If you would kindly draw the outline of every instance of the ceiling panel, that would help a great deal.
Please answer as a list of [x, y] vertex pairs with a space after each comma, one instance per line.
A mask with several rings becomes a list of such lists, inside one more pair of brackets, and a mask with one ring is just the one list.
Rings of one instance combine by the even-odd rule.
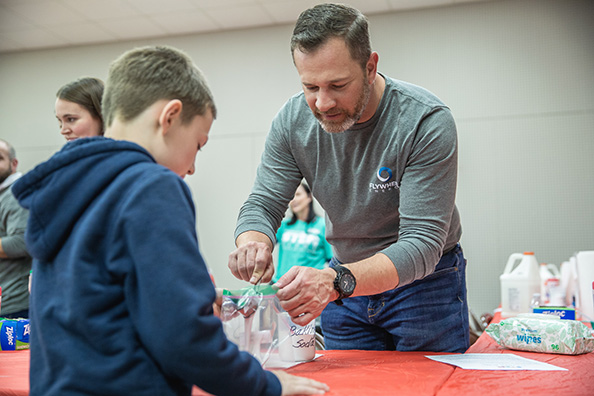
[[[0, 0], [0, 52], [18, 51], [130, 40], [180, 34], [209, 32], [294, 22], [302, 11], [321, 2], [310, 0]], [[368, 15], [416, 8], [452, 5], [463, 2], [486, 1], [491, 0], [352, 0], [348, 3]]]
[[169, 35], [207, 32], [221, 29], [220, 25], [216, 23], [214, 19], [207, 15], [205, 11], [201, 10], [193, 10], [189, 11], [181, 11], [169, 13], [165, 13], [158, 15], [152, 15], [151, 19], [165, 30]]
[[223, 7], [211, 8], [205, 11], [214, 21], [224, 29], [233, 29], [257, 26], [264, 26], [273, 24], [275, 22], [262, 5], [256, 2], [242, 4], [232, 7]]
[[100, 1], [76, 0], [63, 0], [63, 3], [70, 8], [77, 12], [86, 20], [95, 20], [108, 19], [116, 17], [131, 17], [138, 15], [139, 11], [128, 2], [119, 0], [104, 0]]

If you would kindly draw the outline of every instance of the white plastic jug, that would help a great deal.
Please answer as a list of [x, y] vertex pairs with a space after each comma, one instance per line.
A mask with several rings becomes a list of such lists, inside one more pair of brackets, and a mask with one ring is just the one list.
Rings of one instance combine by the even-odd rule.
[[561, 275], [559, 270], [555, 264], [540, 263], [540, 306], [565, 306], [565, 291], [561, 284]]
[[594, 322], [594, 303], [592, 293], [592, 284], [594, 281], [594, 251], [581, 251], [575, 254], [575, 259], [577, 267], [577, 273], [579, 289], [579, 297], [577, 307], [581, 320]]
[[540, 283], [539, 264], [535, 257], [533, 252], [527, 252], [523, 253], [515, 253], [511, 254], [507, 262], [504, 272], [500, 277], [502, 309], [501, 314], [502, 318], [513, 316], [523, 313], [531, 313], [532, 311], [530, 304], [533, 295], [540, 292]]

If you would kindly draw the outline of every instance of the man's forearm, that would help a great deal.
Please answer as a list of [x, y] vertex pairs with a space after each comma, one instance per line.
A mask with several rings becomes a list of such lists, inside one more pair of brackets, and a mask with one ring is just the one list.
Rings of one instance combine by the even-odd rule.
[[256, 231], [246, 231], [238, 236], [235, 242], [237, 247], [241, 247], [249, 242], [259, 242], [264, 243], [268, 245], [271, 251], [273, 250], [273, 246], [272, 242], [268, 236], [263, 233]]
[[[294, 267], [288, 272], [282, 276], [276, 284], [279, 288], [277, 295], [283, 308], [290, 314], [293, 321], [298, 324], [303, 325], [320, 315], [327, 304], [339, 298], [339, 294], [334, 287], [334, 281], [336, 277], [336, 271], [330, 267], [321, 270], [309, 267]], [[356, 286], [354, 292], [351, 296], [362, 296], [375, 295], [395, 288], [399, 282], [398, 272], [389, 258], [380, 252], [372, 257], [358, 262], [344, 264], [352, 273], [356, 279]]]
[[399, 282], [398, 272], [390, 259], [385, 255], [380, 252], [371, 257], [354, 263], [345, 263], [345, 265], [353, 274], [357, 282], [357, 285], [352, 296], [365, 296], [378, 294], [393, 289], [398, 286]]

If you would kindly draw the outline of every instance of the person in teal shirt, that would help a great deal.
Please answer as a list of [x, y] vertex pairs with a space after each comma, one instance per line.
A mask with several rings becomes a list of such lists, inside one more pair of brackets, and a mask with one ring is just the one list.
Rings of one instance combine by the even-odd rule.
[[289, 206], [292, 212], [292, 217], [283, 221], [277, 232], [276, 237], [278, 245], [278, 263], [273, 280], [276, 281], [294, 266], [306, 266], [321, 269], [325, 268], [333, 255], [331, 247], [325, 237], [325, 220], [316, 214], [313, 205], [313, 197], [310, 189], [305, 183], [301, 183], [297, 189], [294, 198], [290, 201]]

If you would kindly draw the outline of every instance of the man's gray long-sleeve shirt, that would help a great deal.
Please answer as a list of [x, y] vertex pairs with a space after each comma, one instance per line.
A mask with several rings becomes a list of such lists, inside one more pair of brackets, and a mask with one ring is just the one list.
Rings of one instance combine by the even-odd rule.
[[343, 263], [358, 261], [382, 252], [391, 259], [399, 273], [401, 287], [432, 273], [442, 254], [455, 246], [461, 235], [460, 219], [455, 203], [457, 176], [457, 135], [454, 119], [449, 109], [435, 95], [420, 87], [386, 77], [386, 84], [384, 93], [374, 117], [342, 133], [328, 133], [323, 130], [309, 108], [302, 93], [293, 96], [274, 118], [251, 194], [240, 210], [235, 236], [249, 230], [263, 232], [275, 243], [275, 233], [300, 181], [304, 177], [310, 186], [314, 196], [326, 212], [327, 240], [332, 245], [336, 258]]
[[2, 248], [8, 257], [0, 259], [0, 286], [2, 290], [2, 301], [0, 315], [13, 313], [28, 309], [29, 305], [29, 298], [28, 283], [32, 260], [26, 249], [24, 237], [28, 216], [28, 211], [20, 206], [11, 191], [11, 185], [20, 177], [20, 173], [14, 173], [5, 180], [0, 186], [0, 237], [2, 241]]

